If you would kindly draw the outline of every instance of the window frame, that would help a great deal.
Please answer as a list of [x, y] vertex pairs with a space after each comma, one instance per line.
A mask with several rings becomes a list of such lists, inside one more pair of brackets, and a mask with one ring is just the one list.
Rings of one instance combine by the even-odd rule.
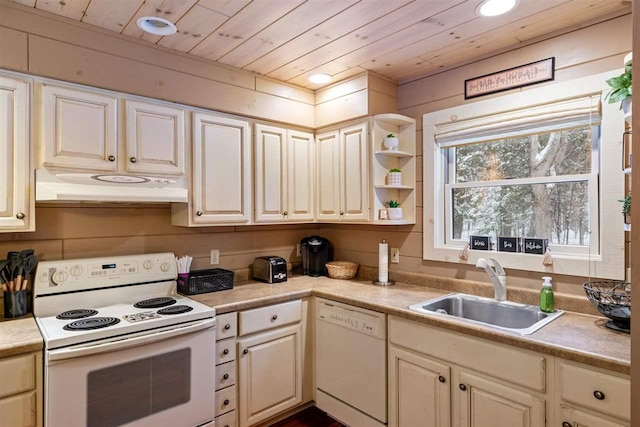
[[[624, 196], [624, 173], [620, 167], [624, 127], [624, 115], [619, 109], [619, 103], [610, 104], [603, 101], [604, 95], [609, 89], [605, 82], [609, 78], [620, 74], [620, 69], [568, 81], [521, 89], [517, 92], [423, 114], [423, 168], [424, 172], [423, 249], [423, 259], [428, 260], [474, 265], [478, 258], [489, 256], [498, 260], [505, 268], [599, 278], [624, 279], [624, 238], [623, 219], [619, 209], [606, 208], [620, 205], [618, 200]], [[440, 142], [436, 141], [437, 128], [455, 126], [457, 122], [487, 122], [514, 119], [524, 116], [528, 110], [542, 110], [548, 105], [595, 94], [600, 96], [600, 141], [599, 154], [592, 158], [592, 168], [588, 178], [591, 184], [589, 203], [594, 215], [591, 219], [597, 226], [591, 225], [591, 245], [584, 250], [567, 250], [561, 246], [552, 245], [553, 266], [542, 265], [543, 255], [538, 255], [492, 251], [488, 252], [469, 250], [467, 260], [459, 257], [466, 241], [446, 242], [447, 228], [446, 214], [451, 214], [445, 187], [448, 165], [447, 148], [457, 145], [454, 137]], [[594, 201], [591, 193], [594, 188], [598, 196]], [[509, 185], [516, 184], [518, 180], [508, 180]], [[485, 134], [480, 139], [488, 139]]]

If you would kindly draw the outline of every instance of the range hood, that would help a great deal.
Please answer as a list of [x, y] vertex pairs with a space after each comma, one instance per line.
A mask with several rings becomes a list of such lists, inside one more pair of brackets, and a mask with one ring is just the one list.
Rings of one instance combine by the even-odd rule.
[[164, 178], [134, 175], [129, 175], [102, 173], [72, 173], [54, 172], [44, 169], [37, 169], [36, 174], [36, 201], [108, 202], [127, 202], [131, 203], [148, 202], [181, 202], [186, 203], [188, 199], [188, 183], [186, 178]]

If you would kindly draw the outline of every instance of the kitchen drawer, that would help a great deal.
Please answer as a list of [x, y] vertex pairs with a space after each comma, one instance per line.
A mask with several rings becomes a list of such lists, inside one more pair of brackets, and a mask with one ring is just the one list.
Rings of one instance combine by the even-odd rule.
[[30, 390], [35, 389], [35, 354], [29, 354], [0, 360], [0, 393], [0, 398]]
[[302, 315], [302, 305], [300, 300], [288, 302], [245, 311], [239, 313], [239, 335], [241, 336], [301, 321]]
[[559, 363], [560, 389], [560, 396], [563, 401], [622, 419], [630, 420], [630, 379], [608, 374], [586, 366], [582, 367], [564, 361]]
[[497, 344], [484, 340], [453, 332], [448, 330], [394, 317], [389, 317], [389, 340], [392, 344], [413, 350], [444, 361], [473, 369], [495, 378], [540, 392], [545, 392], [546, 359], [542, 355], [524, 350]]
[[237, 335], [237, 314], [234, 312], [216, 316], [216, 326], [217, 324], [216, 339], [219, 340], [229, 338]]
[[36, 395], [35, 390], [31, 392], [25, 393], [2, 399], [0, 399], [0, 427], [27, 427], [36, 426]]
[[236, 386], [232, 386], [215, 392], [215, 396], [216, 414], [223, 414], [236, 409]]
[[236, 342], [235, 338], [230, 338], [222, 340], [216, 342], [216, 357], [215, 364], [217, 365], [221, 364], [235, 360], [236, 356], [236, 348], [235, 344]]
[[236, 425], [236, 411], [232, 411], [225, 414], [219, 416], [215, 418], [215, 426], [218, 427], [235, 427]]
[[235, 384], [236, 380], [236, 362], [229, 362], [216, 366], [216, 390], [218, 390]]

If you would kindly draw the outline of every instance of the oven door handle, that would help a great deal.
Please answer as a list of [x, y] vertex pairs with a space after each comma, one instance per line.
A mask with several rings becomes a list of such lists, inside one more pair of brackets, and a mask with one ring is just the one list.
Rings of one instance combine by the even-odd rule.
[[111, 352], [155, 342], [196, 332], [201, 330], [215, 328], [215, 319], [211, 318], [183, 326], [175, 326], [167, 330], [153, 332], [138, 336], [127, 338], [121, 337], [114, 341], [109, 341], [91, 345], [58, 349], [48, 351], [48, 361], [58, 361]]

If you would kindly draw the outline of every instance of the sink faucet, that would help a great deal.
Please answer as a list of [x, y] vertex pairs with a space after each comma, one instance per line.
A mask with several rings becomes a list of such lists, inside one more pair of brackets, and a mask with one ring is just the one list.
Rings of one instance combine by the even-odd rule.
[[485, 270], [492, 280], [495, 293], [494, 298], [499, 301], [503, 301], [507, 299], [507, 281], [506, 274], [504, 270], [497, 260], [490, 258], [488, 262], [485, 258], [478, 258], [476, 265], [477, 268]]

